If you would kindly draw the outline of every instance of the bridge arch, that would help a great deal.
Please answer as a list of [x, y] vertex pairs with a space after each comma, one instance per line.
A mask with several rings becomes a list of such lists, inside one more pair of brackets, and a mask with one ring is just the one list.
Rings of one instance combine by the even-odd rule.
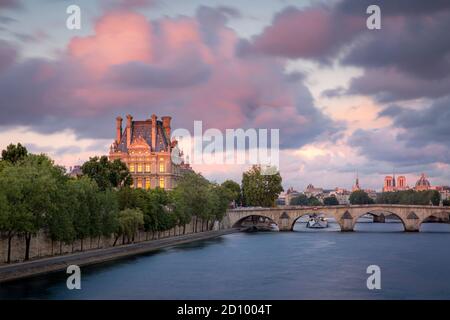
[[318, 217], [322, 216], [326, 218], [331, 218], [335, 220], [336, 224], [338, 224], [341, 230], [342, 228], [342, 227], [336, 216], [327, 212], [323, 212], [319, 210], [317, 210], [312, 211], [304, 211], [297, 214], [295, 216], [292, 220], [290, 230], [293, 231], [296, 224], [301, 218], [314, 216], [318, 216]]
[[363, 211], [365, 212], [358, 213], [353, 216], [353, 230], [355, 230], [356, 224], [357, 224], [359, 219], [365, 215], [369, 215], [375, 218], [378, 218], [383, 217], [383, 221], [384, 223], [384, 219], [388, 216], [394, 216], [398, 218], [402, 224], [404, 232], [405, 231], [407, 230], [407, 221], [405, 221], [405, 217], [403, 217], [401, 213], [398, 213], [393, 210], [388, 210], [382, 209], [384, 210], [376, 209], [378, 210]]
[[248, 225], [252, 223], [257, 225], [259, 223], [272, 223], [278, 226], [278, 223], [275, 221], [270, 217], [269, 216], [255, 213], [256, 214], [249, 214], [242, 217], [237, 220], [232, 226], [234, 228], [240, 228], [245, 227], [245, 223], [248, 222]]
[[[424, 231], [420, 229], [426, 224], [430, 223], [449, 224], [450, 222], [450, 212], [446, 211], [447, 210], [443, 210], [439, 212], [430, 212], [424, 215], [420, 221], [419, 220], [418, 227], [420, 231]], [[443, 232], [448, 232], [448, 228], [444, 228]]]

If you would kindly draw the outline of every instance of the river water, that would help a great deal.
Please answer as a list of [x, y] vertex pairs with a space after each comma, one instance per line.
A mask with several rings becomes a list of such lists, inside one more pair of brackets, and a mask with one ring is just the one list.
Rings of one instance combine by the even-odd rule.
[[[81, 290], [67, 290], [66, 285], [66, 274], [62, 272], [0, 285], [0, 299], [34, 298], [41, 299], [450, 299], [450, 224], [423, 224], [420, 233], [404, 233], [402, 223], [390, 221], [383, 224], [362, 222], [357, 224], [355, 233], [337, 233], [338, 227], [332, 222], [327, 230], [307, 230], [304, 223], [296, 223], [295, 232], [236, 233], [209, 240], [182, 245], [118, 261], [82, 268]], [[369, 276], [366, 272], [368, 265], [378, 265], [381, 270], [381, 290], [368, 290], [366, 283]]]

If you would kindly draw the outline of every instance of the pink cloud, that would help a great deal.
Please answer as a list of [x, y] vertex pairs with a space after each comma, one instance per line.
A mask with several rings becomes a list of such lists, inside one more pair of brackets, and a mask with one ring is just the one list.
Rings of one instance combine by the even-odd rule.
[[250, 51], [262, 52], [266, 54], [291, 58], [303, 58], [322, 59], [328, 57], [337, 52], [342, 46], [346, 44], [365, 29], [365, 16], [351, 16], [336, 12], [327, 7], [311, 7], [304, 9], [299, 9], [292, 7], [288, 7], [276, 15], [271, 25], [266, 28], [261, 34], [255, 37], [250, 45]]
[[78, 60], [91, 71], [102, 72], [112, 65], [121, 64], [130, 61], [151, 62], [153, 57], [152, 36], [152, 25], [148, 23], [145, 17], [141, 15], [127, 12], [123, 13], [115, 12], [104, 16], [96, 23], [95, 30], [95, 35], [83, 38], [77, 37], [71, 40], [69, 47], [69, 55]]
[[[19, 81], [24, 87], [35, 88], [37, 82], [41, 82], [39, 89], [30, 90], [29, 98], [37, 103], [31, 105], [21, 97], [15, 97], [22, 102], [14, 109], [14, 99], [8, 99], [13, 113], [35, 108], [38, 116], [43, 109], [45, 114], [28, 119], [33, 122], [46, 121], [46, 130], [49, 130], [48, 115], [52, 115], [55, 127], [67, 126], [79, 129], [78, 134], [105, 138], [110, 136], [111, 122], [115, 115], [130, 113], [138, 117], [147, 117], [154, 112], [159, 115], [168, 114], [174, 116], [174, 125], [190, 129], [194, 120], [203, 120], [205, 129], [211, 127], [222, 129], [255, 127], [270, 128], [280, 128], [283, 136], [283, 146], [290, 147], [301, 145], [314, 139], [323, 131], [336, 130], [334, 123], [315, 108], [308, 90], [298, 79], [294, 81], [285, 74], [283, 63], [270, 57], [237, 54], [237, 47], [241, 41], [233, 30], [226, 27], [226, 19], [219, 10], [200, 8], [201, 18], [193, 17], [162, 18], [152, 21], [140, 14], [127, 11], [108, 12], [97, 21], [93, 35], [71, 39], [66, 56], [55, 62], [34, 62], [32, 77], [28, 76], [29, 68], [25, 65], [17, 65], [22, 68], [23, 80]], [[13, 90], [11, 82], [5, 76], [5, 90]], [[2, 99], [0, 88], [0, 104]]]

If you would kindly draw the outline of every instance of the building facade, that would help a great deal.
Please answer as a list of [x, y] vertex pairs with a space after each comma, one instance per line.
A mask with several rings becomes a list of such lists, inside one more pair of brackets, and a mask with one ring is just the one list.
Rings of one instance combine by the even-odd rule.
[[409, 188], [406, 182], [406, 177], [404, 176], [399, 176], [396, 178], [395, 174], [392, 176], [387, 176], [384, 178], [384, 182], [382, 191], [385, 192], [390, 192], [408, 190]]
[[[175, 187], [178, 179], [187, 171], [191, 170], [190, 166], [186, 164], [182, 161], [182, 154], [178, 149], [176, 140], [171, 141], [171, 117], [165, 115], [159, 121], [154, 113], [150, 119], [139, 121], [134, 121], [132, 115], [127, 115], [126, 124], [125, 129], [122, 129], [122, 117], [116, 117], [116, 138], [110, 147], [109, 160], [119, 159], [125, 163], [130, 170], [133, 180], [132, 187], [149, 189], [158, 187], [169, 190]], [[172, 159], [178, 159], [175, 164]], [[174, 158], [172, 153], [176, 153]]]

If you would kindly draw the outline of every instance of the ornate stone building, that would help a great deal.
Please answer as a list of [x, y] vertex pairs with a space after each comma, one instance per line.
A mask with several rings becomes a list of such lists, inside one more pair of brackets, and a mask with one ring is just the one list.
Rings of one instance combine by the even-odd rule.
[[431, 189], [431, 185], [429, 181], [426, 177], [424, 173], [422, 173], [420, 177], [417, 181], [415, 185], [414, 190], [419, 191], [424, 191], [429, 190]]
[[400, 191], [409, 189], [409, 188], [406, 183], [406, 177], [404, 176], [398, 176], [396, 180], [395, 174], [392, 176], [386, 176], [384, 179], [383, 192], [389, 192]]
[[[182, 161], [182, 154], [178, 149], [176, 140], [170, 141], [171, 131], [171, 117], [165, 115], [159, 121], [154, 113], [150, 119], [139, 121], [133, 121], [132, 115], [127, 115], [126, 126], [122, 131], [122, 117], [116, 117], [116, 138], [110, 148], [109, 160], [119, 159], [126, 163], [133, 177], [133, 187], [149, 189], [158, 187], [169, 190], [175, 187], [178, 179], [185, 172], [192, 169]], [[172, 159], [181, 159], [174, 163]], [[174, 158], [171, 157], [172, 153], [176, 153]]]

